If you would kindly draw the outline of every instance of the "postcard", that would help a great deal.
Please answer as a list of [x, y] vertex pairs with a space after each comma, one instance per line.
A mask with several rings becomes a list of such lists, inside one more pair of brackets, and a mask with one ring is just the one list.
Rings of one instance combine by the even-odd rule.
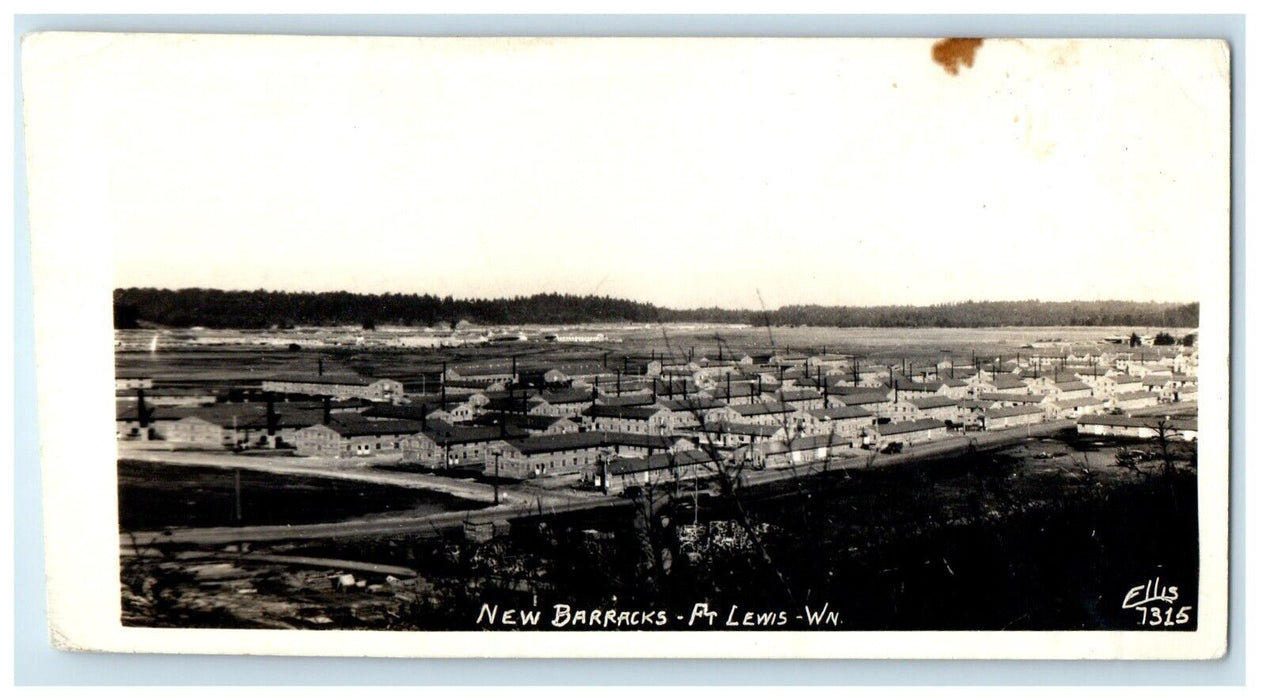
[[1224, 655], [1228, 625], [1230, 52], [1224, 41], [1155, 39], [423, 38], [69, 33], [27, 35], [22, 54], [50, 639], [60, 649], [132, 652], [447, 657], [1210, 659]]

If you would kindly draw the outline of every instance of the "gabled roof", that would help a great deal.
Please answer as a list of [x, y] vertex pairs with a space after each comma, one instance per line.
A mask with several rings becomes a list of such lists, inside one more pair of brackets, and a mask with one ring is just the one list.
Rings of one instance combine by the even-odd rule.
[[391, 419], [372, 419], [354, 414], [334, 414], [328, 422], [318, 424], [333, 430], [344, 437], [390, 435], [410, 435], [422, 432], [423, 428], [423, 421], [418, 421]]
[[509, 441], [511, 447], [523, 454], [535, 454], [597, 448], [607, 446], [625, 446], [663, 450], [667, 450], [682, 438], [671, 436], [664, 436], [602, 431], [582, 432], [535, 436]]
[[833, 433], [826, 434], [806, 435], [792, 439], [788, 444], [791, 450], [801, 450], [822, 448], [835, 446], [840, 447], [844, 447], [849, 445], [849, 441]]
[[581, 415], [596, 418], [611, 418], [637, 420], [647, 420], [664, 409], [656, 405], [631, 405], [627, 406], [615, 405], [593, 404], [585, 409]]
[[728, 433], [732, 434], [765, 437], [772, 437], [782, 430], [782, 426], [751, 423], [733, 423], [711, 422], [705, 424], [700, 432], [716, 434]]
[[820, 420], [837, 420], [859, 418], [867, 418], [875, 415], [870, 412], [855, 406], [833, 406], [826, 408], [809, 409], [807, 413]]
[[[302, 428], [321, 423], [325, 414], [321, 409], [315, 410], [308, 409], [299, 411], [283, 410], [276, 411], [274, 428]], [[267, 413], [239, 426], [251, 429], [268, 429]]]
[[1076, 398], [1060, 400], [1055, 403], [1055, 406], [1061, 409], [1076, 408], [1094, 405], [1104, 405], [1106, 401], [1102, 398], [1086, 397], [1081, 398]]
[[921, 431], [937, 429], [945, 429], [945, 422], [934, 419], [920, 419], [911, 421], [899, 421], [882, 424], [875, 426], [876, 432], [883, 436], [902, 434]]
[[750, 404], [732, 405], [729, 408], [746, 417], [750, 416], [776, 414], [785, 414], [794, 412], [797, 409], [788, 405], [779, 403], [759, 402]]
[[967, 399], [963, 399], [958, 402], [958, 407], [971, 410], [983, 410], [988, 409], [995, 405], [998, 401]]
[[383, 380], [379, 378], [370, 378], [351, 373], [334, 373], [326, 372], [319, 375], [314, 373], [310, 374], [305, 373], [285, 374], [276, 375], [264, 379], [264, 381], [336, 385], [351, 386], [349, 385], [368, 386]]
[[521, 394], [512, 397], [508, 396], [490, 399], [487, 404], [484, 405], [483, 410], [487, 412], [524, 412], [542, 404], [544, 401], [536, 396], [528, 396]]
[[718, 461], [703, 450], [687, 450], [680, 452], [655, 454], [648, 458], [621, 458], [613, 460], [608, 467], [609, 473], [618, 475], [648, 471], [660, 471], [675, 467], [714, 464]]
[[887, 387], [872, 387], [837, 384], [837, 385], [827, 387], [824, 391], [828, 394], [834, 396], [861, 395], [876, 395], [885, 396], [889, 390]]
[[817, 391], [813, 389], [779, 389], [772, 393], [777, 400], [784, 402], [795, 401], [814, 400], [821, 399], [822, 395]]
[[[776, 383], [764, 383], [752, 380], [732, 380], [729, 384], [729, 394], [731, 398], [741, 398], [754, 396], [769, 391], [775, 390], [780, 386]], [[720, 398], [724, 399], [727, 395], [727, 382], [723, 379], [717, 381], [716, 386], [708, 392], [715, 398]]]
[[525, 437], [529, 434], [522, 428], [507, 424], [503, 431], [502, 426], [467, 426], [453, 425], [440, 428], [429, 425], [425, 435], [440, 446], [471, 443], [486, 442], [501, 439], [515, 439]]
[[540, 395], [540, 399], [553, 405], [573, 403], [587, 403], [593, 401], [593, 390], [574, 388], [573, 389], [553, 390], [544, 391]]
[[984, 414], [986, 418], [1000, 418], [1024, 415], [1041, 414], [1045, 412], [1043, 409], [1035, 406], [1012, 406], [986, 410]]
[[1198, 424], [1196, 420], [1186, 419], [1169, 419], [1163, 416], [1128, 416], [1099, 415], [1095, 416], [1082, 416], [1077, 420], [1077, 425], [1099, 425], [1125, 427], [1137, 427], [1156, 428], [1162, 421], [1169, 427], [1176, 430], [1198, 430]]
[[622, 394], [618, 396], [613, 394], [601, 395], [594, 405], [613, 406], [648, 406], [654, 404], [656, 400], [654, 396], [649, 392], [635, 392]]
[[833, 400], [837, 403], [847, 406], [859, 406], [886, 403], [892, 399], [882, 393], [848, 393], [836, 396]]
[[[441, 408], [439, 402], [431, 403], [399, 404], [383, 404], [370, 406], [361, 412], [362, 416], [373, 418], [391, 418], [409, 420], [420, 420], [427, 415]], [[451, 401], [443, 408], [448, 409], [465, 403], [460, 401]]]
[[528, 430], [544, 431], [563, 423], [570, 423], [575, 426], [575, 421], [568, 417], [517, 413], [512, 414], [487, 414], [476, 416], [472, 422], [473, 425], [486, 426], [500, 426], [500, 421], [504, 418], [507, 426], [512, 426]]
[[1044, 395], [1032, 394], [1015, 394], [988, 392], [983, 392], [978, 397], [983, 400], [1022, 403], [1029, 403], [1033, 404], [1040, 403], [1046, 398]]
[[1026, 386], [1025, 382], [1013, 375], [1007, 374], [1001, 374], [996, 377], [984, 381], [998, 389], [1013, 389]]
[[661, 398], [658, 402], [659, 405], [673, 412], [691, 412], [721, 408], [724, 408], [727, 404], [714, 398], [702, 397], [694, 397], [685, 399], [669, 399]]
[[[227, 428], [242, 427], [260, 417], [266, 415], [266, 405], [257, 403], [226, 403], [197, 407], [177, 407], [156, 409], [149, 420], [180, 420], [186, 418], [197, 418]], [[135, 416], [135, 408], [130, 415]]]
[[944, 385], [939, 381], [927, 382], [917, 382], [909, 380], [903, 377], [898, 377], [895, 381], [896, 386], [899, 391], [935, 393]]
[[938, 396], [932, 397], [922, 397], [909, 400], [910, 403], [920, 410], [925, 410], [957, 406], [957, 400], [948, 397]]

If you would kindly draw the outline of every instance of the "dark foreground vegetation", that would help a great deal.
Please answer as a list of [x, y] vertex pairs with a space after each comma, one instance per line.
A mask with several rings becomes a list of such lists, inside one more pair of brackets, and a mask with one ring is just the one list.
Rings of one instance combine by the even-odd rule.
[[254, 328], [347, 325], [455, 326], [462, 321], [484, 325], [622, 322], [703, 322], [777, 326], [888, 327], [1123, 326], [1198, 327], [1198, 305], [1123, 301], [973, 301], [925, 306], [787, 306], [768, 311], [718, 308], [672, 309], [612, 297], [548, 294], [496, 299], [455, 299], [450, 296], [403, 294], [356, 294], [341, 292], [230, 291], [213, 289], [180, 289], [127, 288], [114, 291], [115, 328], [135, 328], [146, 324], [169, 327]]
[[[696, 493], [692, 489], [660, 490], [660, 503], [637, 496], [622, 511], [520, 522], [493, 537], [388, 537], [315, 541], [274, 547], [284, 554], [405, 566], [417, 577], [366, 577], [363, 591], [338, 591], [323, 578], [337, 573], [238, 565], [234, 587], [217, 596], [170, 552], [165, 559], [124, 559], [124, 619], [127, 624], [426, 630], [521, 629], [479, 615], [485, 605], [541, 612], [531, 629], [721, 629], [733, 610], [769, 624], [759, 629], [976, 630], [1190, 629], [1195, 626], [1198, 558], [1195, 459], [1191, 445], [1173, 445], [1168, 469], [1147, 445], [1127, 444], [1143, 458], [1115, 462], [1119, 444], [1091, 443], [1069, 435], [1040, 445], [964, 455], [893, 468], [822, 474], [753, 491], [739, 501]], [[1184, 622], [1156, 628], [1141, 624], [1141, 611], [1122, 607], [1129, 590], [1154, 580], [1178, 589], [1172, 612], [1191, 605]], [[630, 625], [557, 624], [557, 604], [572, 610], [664, 611], [663, 623]], [[720, 615], [712, 624], [689, 624], [689, 614], [701, 602]], [[827, 609], [837, 617], [811, 625], [804, 613]]]
[[481, 508], [483, 504], [432, 491], [400, 488], [356, 481], [290, 476], [283, 477], [248, 469], [238, 470], [182, 465], [176, 466], [133, 460], [120, 460], [118, 466], [118, 491], [120, 526], [122, 530], [157, 530], [174, 527], [203, 527], [300, 524], [337, 521], [375, 513], [426, 513]]

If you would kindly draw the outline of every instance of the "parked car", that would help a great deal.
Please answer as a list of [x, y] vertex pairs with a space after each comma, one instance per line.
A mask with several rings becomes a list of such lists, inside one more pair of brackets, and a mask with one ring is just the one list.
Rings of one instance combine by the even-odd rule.
[[896, 454], [902, 452], [903, 444], [899, 442], [890, 442], [879, 451], [884, 454]]

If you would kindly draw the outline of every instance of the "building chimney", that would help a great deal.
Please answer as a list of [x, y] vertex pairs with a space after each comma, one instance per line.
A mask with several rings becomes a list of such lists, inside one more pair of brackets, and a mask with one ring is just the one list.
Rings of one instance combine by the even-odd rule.
[[318, 355], [317, 361], [318, 359], [318, 377], [323, 376], [324, 372], [323, 358]]
[[275, 408], [274, 399], [272, 392], [267, 393], [266, 416], [266, 428], [267, 434], [270, 438], [276, 435], [278, 418]]
[[137, 396], [137, 420], [139, 428], [143, 430], [147, 429], [149, 425], [150, 412], [147, 408], [145, 403], [144, 392], [143, 388], [137, 388], [136, 392]]
[[331, 397], [325, 396], [322, 401], [323, 407], [323, 424], [329, 424], [331, 419]]

